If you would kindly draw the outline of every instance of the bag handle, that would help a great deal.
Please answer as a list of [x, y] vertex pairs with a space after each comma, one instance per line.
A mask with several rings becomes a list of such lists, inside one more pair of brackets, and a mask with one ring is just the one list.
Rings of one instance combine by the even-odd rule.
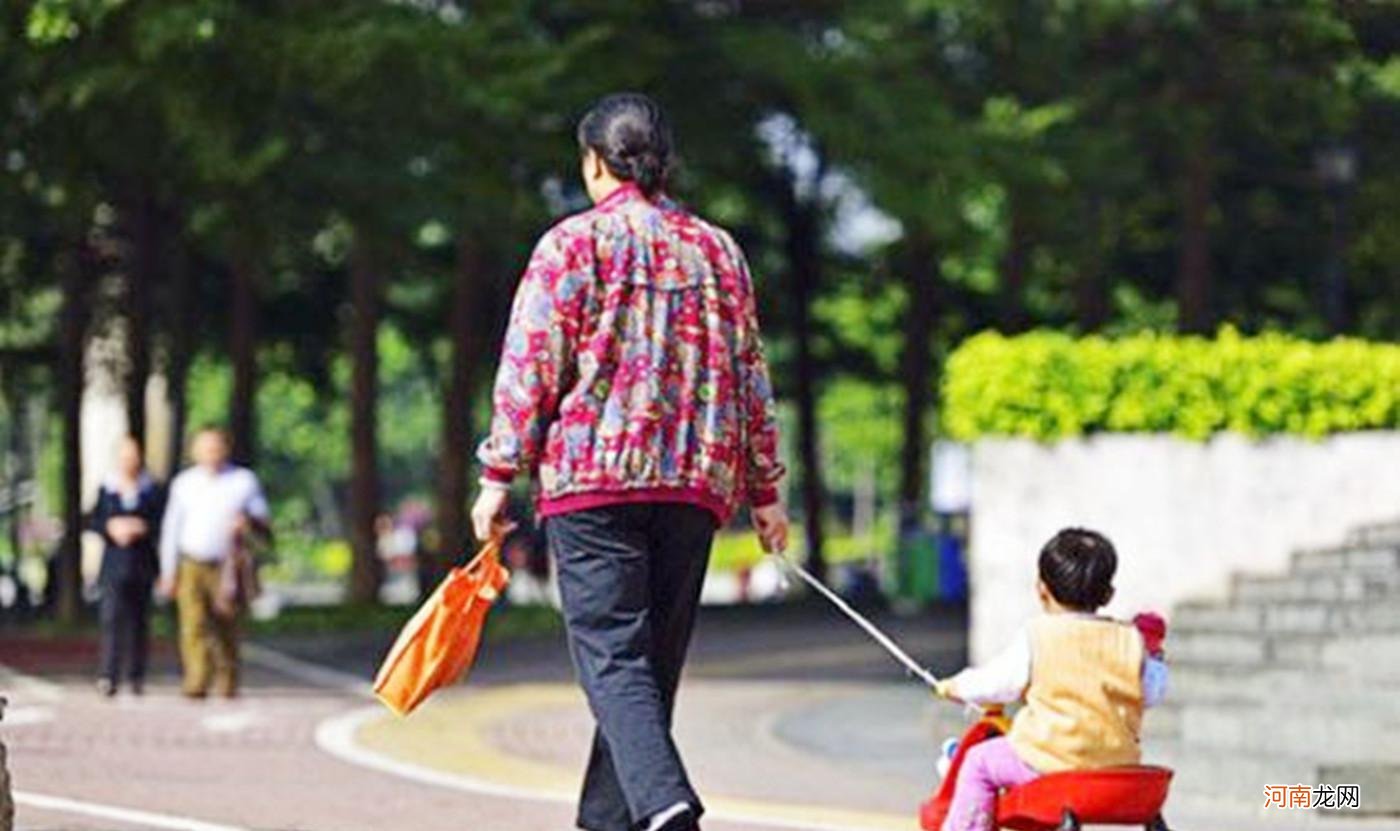
[[473, 557], [463, 568], [469, 573], [476, 572], [488, 562], [499, 562], [499, 558], [502, 540], [499, 536], [494, 535], [484, 543]]

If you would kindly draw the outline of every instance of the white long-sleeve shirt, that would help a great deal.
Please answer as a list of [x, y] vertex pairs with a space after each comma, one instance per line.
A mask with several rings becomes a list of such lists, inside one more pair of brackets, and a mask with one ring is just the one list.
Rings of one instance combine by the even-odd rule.
[[[1031, 640], [1028, 627], [1022, 626], [1008, 647], [989, 661], [979, 666], [967, 668], [950, 679], [951, 690], [962, 701], [978, 705], [1011, 703], [1021, 699], [1030, 682], [1032, 655]], [[1142, 675], [1143, 703], [1145, 707], [1153, 707], [1160, 703], [1166, 695], [1169, 672], [1164, 660], [1148, 656], [1143, 661]]]
[[217, 562], [226, 557], [232, 548], [235, 523], [241, 513], [265, 523], [269, 517], [268, 505], [256, 475], [248, 469], [227, 464], [216, 472], [197, 465], [178, 474], [172, 482], [162, 525], [160, 541], [161, 574], [163, 578], [173, 578], [180, 556], [203, 562]]

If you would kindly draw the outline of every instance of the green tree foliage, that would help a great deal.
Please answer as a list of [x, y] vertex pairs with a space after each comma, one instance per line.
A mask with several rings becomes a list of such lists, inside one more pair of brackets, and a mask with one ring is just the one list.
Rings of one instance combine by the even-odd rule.
[[[943, 359], [975, 331], [1047, 328], [1115, 336], [1232, 324], [1244, 332], [1400, 337], [1400, 8], [1393, 4], [1255, 0], [818, 0], [763, 3], [657, 0], [318, 2], [30, 0], [5, 4], [0, 22], [0, 389], [11, 399], [47, 389], [54, 419], [71, 410], [84, 346], [94, 334], [126, 333], [121, 372], [133, 421], [142, 419], [146, 374], [166, 375], [178, 421], [232, 422], [291, 506], [281, 521], [333, 535], [360, 527], [355, 553], [363, 566], [367, 513], [409, 496], [433, 495], [444, 552], [462, 543], [474, 445], [504, 314], [531, 242], [559, 214], [582, 207], [571, 125], [590, 98], [623, 87], [651, 92], [671, 110], [682, 155], [676, 195], [735, 231], [753, 262], [778, 389], [794, 416], [797, 487], [818, 548], [823, 502], [844, 503], [874, 458], [882, 497], [918, 514], [928, 440], [957, 419], [936, 409]], [[1160, 407], [1096, 417], [1100, 375], [1071, 372], [1057, 396], [1037, 397], [1036, 436], [1077, 429], [1157, 429]], [[1164, 430], [1274, 432], [1261, 403], [1240, 423], [1202, 403]], [[1165, 396], [1204, 385], [1188, 340]], [[1345, 428], [1340, 390], [1302, 432]], [[1148, 367], [1160, 348], [1130, 337], [1111, 349]], [[379, 416], [351, 445], [352, 412]], [[350, 385], [352, 344], [362, 380]], [[983, 363], [988, 379], [1013, 372]]]
[[[291, 528], [305, 522], [326, 535], [342, 533], [345, 518], [333, 490], [343, 485], [349, 473], [349, 363], [345, 355], [335, 357], [328, 369], [328, 388], [320, 388], [297, 369], [287, 348], [272, 348], [264, 357], [265, 372], [257, 398], [261, 471], [280, 527]], [[379, 405], [381, 467], [389, 492], [402, 496], [429, 498], [431, 482], [422, 475], [424, 461], [437, 451], [438, 415], [434, 383], [410, 342], [395, 327], [386, 327], [379, 332], [379, 381], [383, 393]], [[195, 362], [190, 379], [191, 423], [220, 422], [225, 411], [231, 380], [227, 364], [208, 355]]]

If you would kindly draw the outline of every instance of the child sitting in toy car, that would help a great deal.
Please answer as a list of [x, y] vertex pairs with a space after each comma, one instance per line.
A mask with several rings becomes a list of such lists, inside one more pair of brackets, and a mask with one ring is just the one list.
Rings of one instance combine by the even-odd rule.
[[1137, 626], [1095, 614], [1111, 600], [1118, 556], [1109, 540], [1097, 532], [1077, 528], [1060, 531], [1040, 551], [1037, 590], [1044, 612], [1025, 625], [1008, 649], [983, 666], [969, 668], [939, 685], [939, 694], [958, 701], [982, 705], [1025, 701], [1006, 736], [990, 739], [969, 748], [961, 766], [943, 831], [988, 831], [992, 830], [998, 790], [1022, 785], [1051, 772], [1138, 764], [1140, 757], [1139, 738], [1143, 709], [1158, 704], [1166, 692], [1167, 670], [1161, 652], [1162, 623], [1156, 616], [1141, 616]]

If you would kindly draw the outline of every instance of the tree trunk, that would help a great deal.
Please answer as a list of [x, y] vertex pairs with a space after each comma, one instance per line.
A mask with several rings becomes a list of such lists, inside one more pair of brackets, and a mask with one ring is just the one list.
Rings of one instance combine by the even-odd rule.
[[169, 284], [170, 319], [166, 367], [170, 421], [167, 456], [169, 467], [166, 475], [171, 476], [179, 470], [184, 453], [186, 428], [188, 417], [187, 387], [192, 345], [192, 334], [195, 328], [192, 283], [195, 278], [189, 257], [185, 255], [180, 258], [177, 268], [172, 269]]
[[1177, 287], [1180, 329], [1185, 332], [1208, 333], [1215, 323], [1211, 311], [1211, 258], [1209, 232], [1209, 217], [1213, 196], [1213, 168], [1210, 141], [1203, 133], [1190, 139], [1185, 159], [1181, 192], [1181, 224]]
[[351, 443], [352, 463], [349, 502], [351, 547], [353, 556], [350, 583], [350, 599], [357, 603], [377, 603], [383, 570], [376, 542], [375, 521], [379, 511], [380, 487], [377, 463], [376, 420], [377, 400], [377, 339], [380, 311], [380, 282], [376, 267], [364, 242], [357, 241], [352, 252], [350, 267], [351, 290], [350, 351], [352, 366], [351, 389]]
[[1089, 262], [1079, 273], [1075, 288], [1075, 318], [1081, 333], [1097, 333], [1103, 326], [1107, 318], [1107, 311], [1104, 296], [1102, 275], [1096, 262]]
[[62, 463], [63, 533], [54, 569], [55, 590], [47, 594], [54, 600], [58, 620], [65, 623], [77, 622], [81, 608], [82, 461], [81, 415], [85, 376], [85, 355], [89, 301], [88, 291], [97, 268], [96, 255], [84, 246], [78, 253], [76, 261], [65, 264], [62, 280], [62, 306], [60, 314], [57, 383], [62, 434]]
[[1099, 331], [1106, 322], [1108, 315], [1108, 305], [1103, 274], [1103, 263], [1107, 242], [1104, 229], [1105, 217], [1101, 198], [1091, 195], [1088, 220], [1090, 231], [1089, 242], [1074, 286], [1075, 300], [1075, 317], [1081, 332], [1087, 333]]
[[452, 350], [443, 399], [441, 446], [436, 499], [437, 539], [436, 551], [422, 554], [433, 559], [419, 572], [424, 590], [436, 584], [457, 552], [469, 542], [466, 510], [469, 488], [468, 474], [472, 452], [471, 395], [473, 360], [478, 340], [474, 335], [473, 318], [475, 285], [480, 278], [481, 258], [476, 241], [464, 231], [457, 247], [457, 273], [449, 308], [448, 333]]
[[902, 270], [906, 289], [905, 341], [900, 371], [905, 397], [903, 424], [904, 443], [901, 462], [899, 519], [901, 529], [906, 529], [917, 521], [922, 503], [925, 479], [927, 448], [926, 421], [935, 377], [932, 350], [932, 340], [935, 312], [934, 297], [938, 266], [931, 241], [920, 233], [910, 237], [907, 253], [908, 261]]
[[1351, 193], [1350, 183], [1344, 183], [1333, 187], [1328, 195], [1328, 205], [1326, 211], [1328, 218], [1327, 258], [1323, 270], [1323, 289], [1322, 304], [1328, 332], [1334, 336], [1340, 336], [1348, 331], [1351, 321], [1347, 273], [1347, 264], [1349, 221]]
[[15, 382], [18, 373], [15, 367], [0, 365], [5, 374], [0, 375], [0, 389], [3, 393], [3, 403], [11, 415], [8, 433], [8, 458], [4, 473], [10, 510], [7, 520], [7, 533], [11, 556], [8, 567], [0, 566], [0, 572], [13, 579], [18, 575], [23, 549], [23, 511], [21, 501], [21, 487], [31, 474], [24, 466], [28, 424], [28, 404], [21, 391], [22, 385]]
[[244, 254], [234, 264], [232, 278], [230, 353], [232, 368], [232, 386], [229, 407], [229, 428], [233, 442], [233, 458], [240, 464], [251, 466], [256, 460], [256, 410], [258, 311], [257, 304], [258, 270]]
[[1025, 330], [1027, 322], [1025, 295], [1026, 273], [1030, 242], [1030, 237], [1026, 224], [1024, 207], [1018, 194], [1012, 193], [1009, 201], [1010, 207], [1008, 228], [1007, 247], [1001, 263], [1002, 285], [1002, 298], [1001, 327], [1003, 332], [1016, 333]]
[[810, 310], [821, 276], [821, 239], [817, 205], [802, 202], [789, 188], [787, 203], [787, 255], [791, 271], [794, 337], [796, 342], [794, 391], [798, 418], [798, 458], [801, 471], [803, 515], [807, 565], [819, 578], [825, 575], [823, 519], [824, 507], [824, 490], [820, 460], [817, 418], [816, 364], [812, 351]]
[[126, 290], [124, 298], [124, 314], [126, 325], [125, 399], [128, 433], [145, 443], [146, 417], [145, 395], [151, 368], [151, 297], [159, 261], [159, 233], [157, 207], [149, 194], [141, 193], [130, 205], [130, 233], [133, 256], [126, 270]]

